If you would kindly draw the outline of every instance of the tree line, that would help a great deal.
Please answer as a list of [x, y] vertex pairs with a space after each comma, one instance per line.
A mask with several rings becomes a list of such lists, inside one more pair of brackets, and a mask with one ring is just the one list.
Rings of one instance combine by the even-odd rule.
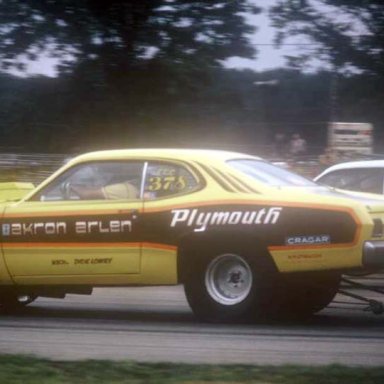
[[40, 76], [20, 78], [3, 73], [0, 77], [0, 133], [1, 147], [16, 147], [26, 151], [55, 152], [75, 152], [108, 147], [193, 146], [238, 149], [260, 153], [270, 151], [275, 133], [284, 132], [287, 136], [299, 131], [307, 140], [310, 148], [320, 152], [326, 144], [326, 125], [329, 120], [372, 122], [375, 127], [377, 151], [384, 152], [383, 101], [384, 81], [381, 55], [383, 51], [383, 5], [377, 1], [338, 2], [327, 0], [317, 0], [325, 5], [332, 5], [368, 24], [370, 29], [360, 38], [349, 37], [344, 21], [330, 20], [315, 13], [320, 11], [311, 7], [313, 2], [294, 0], [279, 1], [278, 5], [270, 10], [275, 24], [280, 30], [277, 43], [282, 43], [288, 34], [296, 33], [307, 34], [319, 44], [318, 55], [327, 59], [331, 66], [313, 73], [306, 73], [306, 54], [291, 59], [289, 68], [262, 72], [232, 70], [223, 68], [221, 61], [230, 56], [257, 57], [257, 50], [246, 37], [256, 26], [246, 24], [241, 14], [261, 12], [259, 8], [244, 0], [227, 2], [215, 1], [158, 0], [148, 1], [52, 1], [9, 0], [0, 4], [0, 65], [3, 70], [27, 70], [26, 60], [34, 60], [43, 55], [58, 58], [58, 76], [54, 78]]

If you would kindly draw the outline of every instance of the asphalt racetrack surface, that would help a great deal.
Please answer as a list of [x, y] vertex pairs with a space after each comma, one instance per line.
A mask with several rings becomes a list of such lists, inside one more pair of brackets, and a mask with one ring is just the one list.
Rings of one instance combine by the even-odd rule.
[[[17, 314], [0, 314], [0, 353], [22, 353], [59, 360], [96, 359], [132, 360], [150, 362], [179, 362], [192, 363], [293, 364], [320, 365], [336, 363], [349, 365], [372, 366], [384, 365], [384, 315], [377, 315], [364, 311], [365, 306], [351, 299], [338, 296], [335, 302], [318, 314], [305, 321], [231, 325], [199, 323], [193, 316], [186, 302], [182, 286], [172, 287], [114, 288], [95, 289], [92, 296], [67, 295], [65, 300], [40, 298]], [[370, 294], [371, 299], [376, 294]]]

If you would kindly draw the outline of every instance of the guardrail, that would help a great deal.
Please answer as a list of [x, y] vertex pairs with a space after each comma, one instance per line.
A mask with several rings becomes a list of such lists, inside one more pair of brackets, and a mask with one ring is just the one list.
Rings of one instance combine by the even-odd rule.
[[[69, 159], [74, 156], [69, 154], [60, 154], [12, 153], [0, 153], [0, 182], [13, 181], [19, 181], [30, 182], [37, 184], [41, 182], [61, 166]], [[310, 178], [315, 177], [324, 167], [315, 160], [308, 157], [302, 161], [293, 162], [274, 158], [270, 160], [279, 165], [293, 170]]]
[[0, 182], [13, 181], [20, 181], [31, 182], [37, 185], [56, 170], [62, 165], [71, 157], [67, 154], [35, 154], [27, 153], [23, 154], [7, 153], [0, 153]]
[[[21, 181], [32, 182], [36, 184], [42, 181], [74, 155], [68, 154], [27, 153], [4, 152], [0, 152], [0, 182], [9, 181]], [[265, 158], [280, 166], [290, 169], [309, 178], [313, 178], [326, 168], [332, 164], [320, 164], [318, 156], [309, 155], [303, 156], [300, 160], [284, 159], [266, 155]], [[384, 158], [383, 154], [376, 154], [362, 158], [361, 156], [359, 160], [376, 158]], [[350, 159], [342, 158], [339, 162], [358, 159]], [[251, 153], [254, 151], [247, 151]]]

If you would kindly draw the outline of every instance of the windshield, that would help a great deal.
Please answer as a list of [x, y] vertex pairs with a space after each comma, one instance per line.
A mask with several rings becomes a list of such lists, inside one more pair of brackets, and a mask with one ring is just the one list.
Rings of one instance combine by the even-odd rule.
[[238, 159], [236, 160], [230, 160], [227, 162], [230, 166], [243, 173], [258, 181], [275, 187], [288, 186], [310, 187], [317, 186], [317, 184], [306, 178], [282, 168], [261, 160], [247, 159]]

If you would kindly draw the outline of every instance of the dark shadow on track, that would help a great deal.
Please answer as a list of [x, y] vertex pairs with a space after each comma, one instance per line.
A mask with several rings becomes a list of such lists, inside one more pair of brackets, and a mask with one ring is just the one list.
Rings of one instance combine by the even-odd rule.
[[[166, 325], [178, 324], [191, 325], [199, 324], [199, 322], [188, 308], [168, 308], [164, 309], [154, 308], [133, 308], [129, 305], [120, 309], [110, 308], [100, 308], [100, 305], [95, 305], [95, 308], [85, 308], [85, 306], [77, 306], [58, 304], [52, 301], [52, 305], [45, 303], [41, 304], [37, 302], [31, 305], [13, 312], [0, 311], [0, 319], [8, 318], [33, 319], [65, 319], [73, 321], [79, 321], [98, 322], [103, 321], [120, 323], [121, 322], [149, 324], [154, 323]], [[266, 327], [271, 329], [276, 328], [287, 327], [291, 330], [308, 329], [336, 330], [341, 329], [362, 329], [372, 328], [384, 330], [384, 316], [378, 316], [362, 311], [353, 311], [330, 307], [317, 314], [305, 319], [284, 319], [262, 320], [252, 324], [243, 324], [246, 328], [253, 327], [263, 328]]]

